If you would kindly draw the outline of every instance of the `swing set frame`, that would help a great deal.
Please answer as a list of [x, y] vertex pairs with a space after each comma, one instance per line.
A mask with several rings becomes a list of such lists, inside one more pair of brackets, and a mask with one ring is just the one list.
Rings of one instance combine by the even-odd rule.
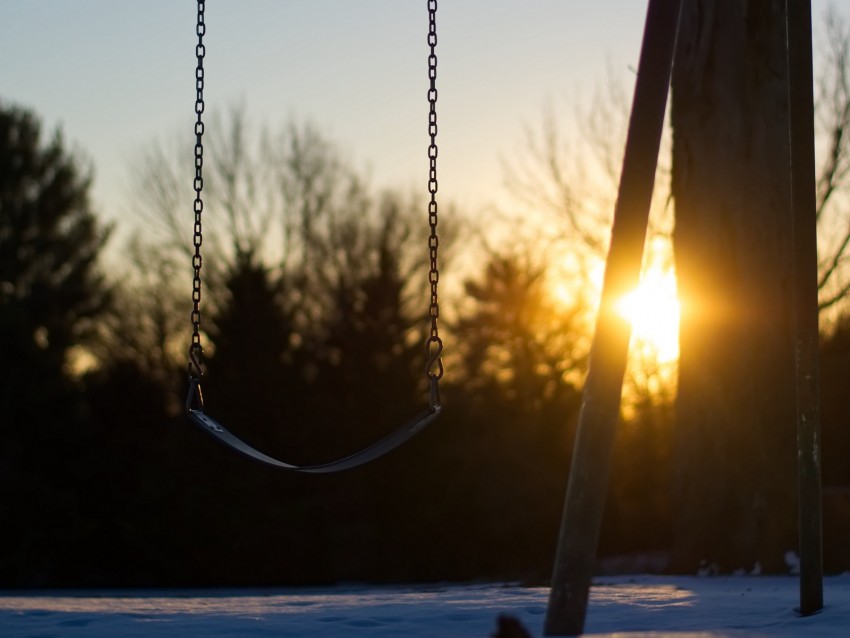
[[[631, 327], [615, 310], [616, 300], [638, 284], [655, 173], [683, 0], [649, 0], [644, 35], [600, 304], [583, 395], [544, 628], [547, 636], [573, 636], [583, 632], [602, 519], [609, 467], [618, 419]], [[798, 515], [800, 572], [800, 615], [815, 614], [823, 608], [823, 584], [818, 353], [817, 243], [816, 226], [811, 0], [785, 0], [786, 9], [790, 160], [794, 285], [793, 298], [796, 365], [796, 412], [798, 459]]]

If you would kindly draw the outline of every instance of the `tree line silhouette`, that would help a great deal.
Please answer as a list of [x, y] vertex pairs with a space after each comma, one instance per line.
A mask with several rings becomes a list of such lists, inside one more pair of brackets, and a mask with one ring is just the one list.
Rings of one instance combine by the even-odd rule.
[[[476, 228], [443, 216], [445, 271], [463, 273], [442, 317], [447, 339], [444, 413], [436, 424], [401, 449], [366, 467], [337, 475], [308, 477], [281, 473], [238, 457], [189, 426], [182, 414], [189, 309], [188, 252], [179, 163], [160, 146], [150, 149], [140, 177], [149, 238], [133, 242], [118, 276], [108, 276], [102, 252], [112, 232], [94, 213], [88, 197], [93, 172], [83, 157], [68, 151], [60, 134], [44, 141], [38, 117], [24, 108], [0, 104], [0, 538], [0, 587], [262, 585], [498, 579], [546, 583], [551, 568], [587, 354], [589, 301], [579, 294], [568, 304], [553, 301], [547, 252], [538, 243], [483, 248], [473, 269], [456, 266], [461, 237], [474, 236]], [[376, 192], [314, 128], [289, 126], [256, 151], [237, 112], [228, 122], [210, 177], [209, 226], [204, 325], [208, 364], [204, 388], [209, 413], [261, 450], [297, 463], [321, 462], [358, 450], [419, 410], [426, 400], [425, 355], [427, 256], [421, 201], [399, 191]], [[634, 406], [619, 433], [600, 553], [607, 556], [669, 549], [674, 514], [670, 503], [673, 406], [647, 395]], [[848, 449], [842, 393], [828, 386], [850, 366], [846, 328], [825, 341], [824, 468], [828, 484], [849, 483], [840, 449]], [[836, 549], [832, 568], [847, 567], [848, 557]]]

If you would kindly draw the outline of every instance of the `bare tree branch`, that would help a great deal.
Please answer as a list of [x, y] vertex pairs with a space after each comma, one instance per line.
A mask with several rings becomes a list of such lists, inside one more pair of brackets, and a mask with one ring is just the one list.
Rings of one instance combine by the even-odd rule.
[[[850, 221], [847, 210], [841, 210], [841, 203], [836, 200], [836, 194], [845, 191], [850, 183], [850, 143], [846, 134], [850, 128], [850, 79], [847, 74], [850, 67], [850, 26], [831, 6], [825, 18], [826, 36], [825, 40], [824, 63], [817, 80], [818, 94], [816, 105], [817, 118], [822, 137], [828, 139], [828, 147], [822, 161], [816, 186], [816, 214], [822, 238], [818, 282], [818, 287], [821, 292], [819, 308], [825, 310], [839, 304], [850, 290], [850, 286], [837, 281], [843, 274], [847, 253], [850, 248]], [[841, 229], [838, 234], [826, 231], [828, 227]]]

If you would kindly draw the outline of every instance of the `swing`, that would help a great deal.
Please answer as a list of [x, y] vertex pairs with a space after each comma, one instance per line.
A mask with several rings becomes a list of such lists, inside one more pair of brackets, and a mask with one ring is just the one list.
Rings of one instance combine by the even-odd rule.
[[436, 163], [438, 151], [436, 143], [437, 127], [436, 102], [437, 98], [436, 79], [436, 0], [428, 0], [429, 30], [427, 39], [430, 49], [428, 60], [428, 75], [430, 82], [428, 100], [430, 105], [428, 129], [430, 140], [428, 155], [430, 162], [428, 189], [430, 196], [428, 211], [430, 234], [428, 241], [430, 260], [430, 334], [425, 342], [426, 358], [425, 374], [429, 382], [429, 394], [427, 407], [384, 438], [353, 454], [331, 462], [311, 465], [296, 465], [278, 460], [259, 451], [243, 441], [205, 413], [201, 382], [203, 374], [203, 350], [200, 339], [201, 313], [202, 222], [203, 156], [204, 66], [205, 0], [198, 0], [196, 32], [198, 37], [196, 48], [197, 65], [196, 70], [195, 176], [194, 225], [193, 241], [194, 251], [192, 262], [194, 272], [192, 288], [193, 309], [191, 313], [192, 334], [188, 367], [189, 387], [185, 405], [186, 415], [191, 422], [228, 447], [256, 461], [285, 471], [316, 474], [331, 473], [354, 468], [376, 459], [400, 446], [436, 420], [442, 409], [439, 394], [439, 381], [444, 373], [441, 355], [443, 346], [438, 330], [439, 305], [437, 256], [439, 241], [437, 232], [438, 214], [436, 195], [438, 185]]

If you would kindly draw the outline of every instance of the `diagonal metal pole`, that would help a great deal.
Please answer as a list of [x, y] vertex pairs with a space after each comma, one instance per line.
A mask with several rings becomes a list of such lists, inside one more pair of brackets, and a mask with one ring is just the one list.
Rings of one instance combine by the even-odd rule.
[[544, 630], [548, 636], [568, 636], [582, 634], [603, 513], [609, 465], [617, 422], [631, 330], [629, 323], [615, 312], [615, 303], [638, 284], [671, 73], [681, 0], [649, 0], [634, 96], [599, 310], [585, 386], [551, 585], [551, 590]]
[[818, 291], [813, 89], [811, 0], [786, 0], [786, 10], [790, 135], [790, 167], [792, 203], [796, 380], [796, 402], [797, 418], [800, 579], [800, 614], [811, 615], [823, 608], [823, 580], [820, 446]]

